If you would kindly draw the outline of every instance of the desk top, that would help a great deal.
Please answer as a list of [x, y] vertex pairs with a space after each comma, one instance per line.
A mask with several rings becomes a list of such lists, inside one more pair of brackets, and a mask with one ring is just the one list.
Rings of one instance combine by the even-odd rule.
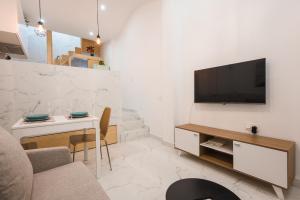
[[201, 134], [209, 135], [217, 137], [220, 137], [225, 139], [238, 141], [265, 147], [283, 151], [289, 151], [293, 148], [295, 147], [295, 142], [279, 139], [274, 138], [255, 135], [227, 130], [226, 130], [204, 126], [193, 124], [183, 124], [185, 125], [176, 126], [176, 128], [184, 129], [190, 131], [195, 132]]
[[68, 117], [64, 116], [51, 116], [50, 120], [42, 122], [38, 122], [26, 123], [25, 124], [23, 119], [18, 120], [12, 127], [12, 130], [21, 129], [31, 128], [38, 127], [49, 126], [53, 126], [63, 124], [79, 123], [86, 122], [95, 121], [99, 121], [99, 118], [94, 116], [90, 116], [85, 118], [77, 118], [69, 119]]

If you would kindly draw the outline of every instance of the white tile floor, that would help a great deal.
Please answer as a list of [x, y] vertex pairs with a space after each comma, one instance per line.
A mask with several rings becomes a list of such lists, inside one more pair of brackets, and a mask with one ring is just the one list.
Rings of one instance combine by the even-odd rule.
[[[164, 144], [156, 138], [146, 137], [129, 142], [110, 146], [110, 150], [112, 161], [112, 165], [113, 171], [109, 171], [109, 167], [105, 148], [103, 148], [103, 157], [100, 182], [104, 189], [112, 200], [164, 200], [167, 188], [174, 182], [183, 178], [201, 178], [210, 180], [218, 183], [226, 187], [232, 191], [243, 200], [273, 200], [277, 199], [271, 186], [245, 176], [226, 170], [220, 168], [199, 160], [196, 158], [186, 154], [179, 156], [177, 151], [171, 147]], [[300, 200], [300, 188], [296, 187], [292, 187], [285, 195], [287, 200]], [[95, 175], [95, 150], [89, 150], [89, 160], [86, 164]], [[76, 154], [76, 160], [82, 160], [83, 153], [81, 152]]]

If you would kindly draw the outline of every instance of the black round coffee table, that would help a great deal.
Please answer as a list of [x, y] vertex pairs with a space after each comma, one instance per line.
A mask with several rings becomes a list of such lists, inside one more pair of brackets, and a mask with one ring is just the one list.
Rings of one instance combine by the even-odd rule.
[[168, 189], [166, 195], [166, 200], [239, 200], [241, 199], [232, 192], [226, 188], [216, 183], [207, 180], [199, 179], [182, 179], [172, 184]]

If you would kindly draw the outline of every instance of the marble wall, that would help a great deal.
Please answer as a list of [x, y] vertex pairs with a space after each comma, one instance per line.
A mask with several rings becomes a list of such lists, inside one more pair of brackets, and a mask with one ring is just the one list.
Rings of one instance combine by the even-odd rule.
[[118, 124], [121, 118], [121, 105], [120, 80], [118, 72], [105, 71], [70, 67], [59, 66], [36, 63], [0, 60], [0, 125], [8, 130], [19, 119], [23, 116], [30, 113], [49, 113], [52, 115], [66, 115], [72, 111], [88, 111], [92, 114], [99, 116], [106, 105], [112, 108], [111, 124]]

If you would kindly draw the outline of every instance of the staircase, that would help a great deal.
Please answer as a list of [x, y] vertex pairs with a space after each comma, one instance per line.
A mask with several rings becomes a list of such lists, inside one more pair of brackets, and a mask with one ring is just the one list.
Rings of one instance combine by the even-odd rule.
[[[69, 51], [66, 53], [61, 55], [54, 59], [53, 63], [57, 65], [72, 66], [78, 67], [82, 67], [93, 68], [94, 66], [94, 64], [100, 64], [98, 63], [102, 60], [101, 59], [100, 57], [87, 55], [85, 51], [83, 55], [82, 49], [77, 47], [76, 46], [75, 51]], [[82, 63], [79, 61], [87, 61], [83, 63]], [[75, 64], [74, 62], [75, 60]]]
[[122, 121], [120, 127], [120, 140], [121, 142], [125, 142], [129, 140], [132, 140], [149, 135], [150, 131], [149, 127], [144, 124], [144, 121], [138, 114], [135, 110], [127, 109], [123, 109], [122, 112]]

